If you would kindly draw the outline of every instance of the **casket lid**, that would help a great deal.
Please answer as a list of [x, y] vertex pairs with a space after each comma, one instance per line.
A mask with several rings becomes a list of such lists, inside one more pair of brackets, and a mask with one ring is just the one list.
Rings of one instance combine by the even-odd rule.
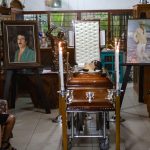
[[95, 88], [93, 87], [98, 88], [106, 88], [108, 89], [113, 88], [113, 84], [110, 79], [106, 76], [103, 76], [99, 73], [90, 73], [86, 72], [88, 73], [75, 73], [72, 75], [73, 76], [69, 78], [67, 82], [67, 86], [68, 90], [70, 88], [79, 88], [79, 87], [81, 88], [86, 87], [84, 88], [88, 87], [86, 88], [90, 87], [93, 88], [91, 87]]

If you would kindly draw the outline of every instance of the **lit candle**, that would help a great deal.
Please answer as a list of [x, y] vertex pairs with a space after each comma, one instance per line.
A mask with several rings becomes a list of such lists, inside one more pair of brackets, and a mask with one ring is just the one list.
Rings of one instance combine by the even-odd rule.
[[62, 51], [61, 42], [59, 42], [59, 48], [58, 46], [59, 50], [59, 69], [60, 83], [60, 87], [61, 91], [64, 91], [64, 80], [63, 67], [63, 55]]
[[119, 52], [120, 42], [117, 42], [117, 40], [115, 37], [115, 65], [116, 79], [116, 90], [119, 90]]
[[67, 65], [67, 70], [66, 68], [68, 74], [69, 66], [69, 52], [67, 52], [67, 57], [66, 61]]

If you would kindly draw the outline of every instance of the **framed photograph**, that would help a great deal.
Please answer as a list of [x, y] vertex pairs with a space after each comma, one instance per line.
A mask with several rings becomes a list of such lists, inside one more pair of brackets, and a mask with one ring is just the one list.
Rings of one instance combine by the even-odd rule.
[[27, 68], [31, 68], [40, 66], [40, 55], [38, 39], [38, 33], [37, 22], [35, 21], [3, 21], [3, 28], [4, 46], [4, 67], [6, 68], [13, 69], [17, 68], [16, 69], [22, 68], [20, 69]]
[[99, 61], [100, 59], [100, 21], [96, 20], [89, 20], [84, 21], [78, 20], [76, 21], [75, 22], [75, 57], [77, 65], [83, 67], [85, 65], [83, 64], [90, 63], [95, 60]]
[[100, 42], [101, 48], [107, 47], [106, 46], [106, 30], [101, 30], [100, 33]]
[[127, 41], [127, 58], [126, 63], [135, 64], [149, 64], [150, 62], [150, 19], [130, 19], [132, 20], [128, 20]]
[[73, 48], [74, 48], [74, 31], [70, 31], [72, 30], [68, 31], [68, 47]]

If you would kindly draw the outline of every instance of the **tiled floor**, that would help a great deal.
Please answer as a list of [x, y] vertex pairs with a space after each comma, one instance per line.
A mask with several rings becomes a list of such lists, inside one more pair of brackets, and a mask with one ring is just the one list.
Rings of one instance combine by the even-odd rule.
[[[12, 145], [16, 147], [19, 150], [62, 150], [61, 144], [62, 146], [61, 128], [61, 124], [57, 123], [52, 123], [51, 119], [56, 117], [58, 113], [58, 110], [52, 110], [52, 114], [45, 114], [44, 110], [35, 109], [32, 104], [29, 98], [19, 98], [16, 103], [16, 107], [15, 110], [10, 110], [16, 117], [16, 123], [13, 132], [14, 137], [11, 140]], [[121, 117], [126, 120], [121, 123], [121, 150], [150, 150], [150, 119], [148, 116], [147, 109], [145, 104], [138, 103], [137, 96], [133, 90], [132, 84], [128, 84], [121, 111]], [[74, 148], [73, 146], [72, 150], [100, 150], [98, 140], [94, 138], [84, 139], [84, 138], [79, 141], [75, 141]], [[109, 142], [110, 146], [109, 150], [115, 150], [115, 123], [110, 121], [110, 129], [108, 133], [110, 141]], [[113, 116], [114, 113], [109, 115]]]

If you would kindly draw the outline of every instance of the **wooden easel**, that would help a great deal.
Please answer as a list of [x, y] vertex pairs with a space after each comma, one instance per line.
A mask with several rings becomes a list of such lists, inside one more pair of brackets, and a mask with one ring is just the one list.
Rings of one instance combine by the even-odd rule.
[[[127, 67], [126, 68], [126, 69], [122, 84], [121, 88], [120, 101], [120, 108], [122, 105], [123, 100], [127, 85], [129, 78], [130, 73], [131, 71], [131, 67], [134, 66], [139, 66], [140, 68], [140, 75], [142, 75], [144, 71], [143, 68], [144, 70], [144, 66], [150, 66], [149, 62], [148, 64], [122, 64]], [[139, 86], [140, 84], [139, 97], [139, 102], [143, 102], [143, 87], [144, 89], [143, 84], [143, 78], [141, 78], [140, 81]]]
[[66, 98], [64, 94], [62, 93], [60, 93], [59, 100], [60, 98], [59, 102], [59, 106], [60, 104], [59, 109], [60, 113], [62, 117], [62, 146], [63, 150], [68, 150], [68, 137], [67, 134], [68, 136], [67, 131], [67, 127], [68, 129], [67, 124], [67, 117], [66, 106], [67, 108], [66, 103]]
[[[4, 87], [4, 99], [8, 100], [8, 102], [11, 108], [15, 108], [16, 92], [16, 81], [15, 77], [17, 72], [17, 70], [6, 70], [6, 77]], [[44, 106], [45, 110], [46, 113], [50, 113], [50, 108], [47, 96], [44, 90], [43, 86], [43, 82], [42, 82], [40, 74], [38, 68], [33, 68], [35, 77], [37, 85], [36, 90], [35, 88], [37, 96], [38, 100], [38, 101], [42, 101]], [[10, 102], [9, 100], [9, 97], [11, 97], [11, 101]]]
[[122, 84], [121, 88], [120, 99], [120, 106], [121, 108], [122, 104], [124, 96], [126, 89], [129, 77], [131, 71], [132, 65], [127, 65], [126, 70], [124, 75]]

